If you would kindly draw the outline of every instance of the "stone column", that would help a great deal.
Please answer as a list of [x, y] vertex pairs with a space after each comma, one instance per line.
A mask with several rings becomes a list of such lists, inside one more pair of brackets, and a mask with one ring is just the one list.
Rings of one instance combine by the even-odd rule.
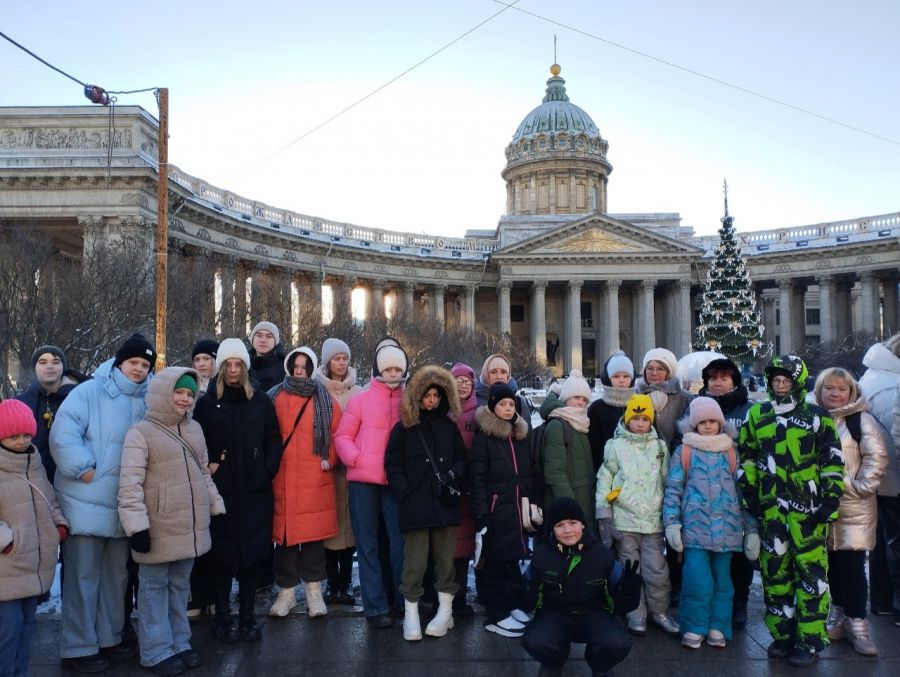
[[896, 273], [889, 273], [881, 278], [883, 287], [883, 325], [884, 337], [887, 338], [898, 332], [900, 329], [898, 314], [898, 279]]
[[850, 335], [852, 331], [851, 283], [845, 278], [836, 276], [834, 284], [834, 291], [833, 298], [835, 310], [833, 316], [835, 331], [835, 335], [838, 340], [842, 339]]
[[676, 348], [675, 353], [678, 358], [691, 351], [692, 339], [692, 321], [691, 300], [690, 291], [692, 282], [688, 279], [678, 279], [675, 284], [675, 317], [676, 321], [675, 344]]
[[470, 331], [474, 331], [476, 325], [475, 310], [475, 297], [477, 289], [476, 285], [468, 285], [465, 287], [464, 316], [464, 327]]
[[407, 281], [403, 283], [403, 314], [408, 322], [415, 322], [414, 296], [416, 283], [412, 281]]
[[862, 320], [860, 329], [865, 332], [878, 335], [879, 331], [878, 324], [879, 307], [877, 293], [877, 281], [873, 271], [864, 271], [859, 274], [861, 285], [861, 302]]
[[819, 291], [820, 340], [821, 343], [830, 343], [835, 340], [835, 336], [833, 316], [834, 294], [834, 288], [835, 282], [833, 276], [829, 275], [823, 275], [816, 278]]
[[234, 334], [235, 284], [235, 272], [233, 264], [228, 263], [223, 265], [219, 268], [220, 278], [220, 292], [221, 304], [216, 322], [216, 332], [218, 340], [235, 335]]
[[567, 282], [567, 296], [566, 319], [567, 332], [566, 340], [567, 344], [565, 353], [567, 371], [574, 369], [582, 370], [582, 352], [581, 299], [582, 280], [574, 279]]
[[761, 291], [760, 297], [762, 303], [764, 330], [764, 340], [774, 346], [776, 334], [776, 299], [772, 296], [764, 296]]
[[619, 341], [620, 337], [619, 310], [619, 291], [621, 284], [621, 280], [607, 280], [602, 285], [604, 297], [603, 307], [604, 311], [604, 343], [602, 355], [604, 363], [612, 352], [620, 349]]
[[805, 303], [806, 285], [795, 281], [793, 288], [793, 306], [794, 311], [792, 316], [794, 321], [792, 328], [792, 335], [795, 351], [802, 351], [806, 343], [806, 308]]
[[789, 279], [782, 279], [777, 281], [779, 289], [779, 297], [778, 310], [779, 318], [780, 354], [788, 354], [794, 349], [793, 328], [793, 280]]
[[531, 293], [531, 347], [539, 363], [546, 363], [546, 315], [545, 294], [548, 282], [545, 280], [537, 280], [532, 284]]
[[446, 324], [445, 313], [445, 303], [446, 285], [436, 284], [432, 288], [432, 298], [433, 308], [432, 312], [434, 320], [439, 324], [441, 331], [445, 328]]
[[385, 285], [384, 281], [376, 279], [371, 281], [369, 289], [369, 314], [367, 319], [376, 320], [381, 320], [384, 316], [384, 291]]
[[249, 320], [248, 314], [247, 287], [247, 269], [243, 266], [239, 264], [235, 269], [234, 316], [234, 335], [238, 337], [243, 338], [249, 330], [248, 324]]
[[654, 291], [656, 284], [656, 280], [642, 280], [639, 285], [638, 292], [638, 334], [635, 338], [635, 342], [640, 348], [633, 357], [635, 362], [641, 361], [644, 354], [656, 346], [656, 340], [654, 310]]
[[498, 329], [501, 334], [506, 334], [511, 333], [510, 304], [510, 296], [512, 283], [508, 280], [500, 280], [497, 287], [498, 301]]

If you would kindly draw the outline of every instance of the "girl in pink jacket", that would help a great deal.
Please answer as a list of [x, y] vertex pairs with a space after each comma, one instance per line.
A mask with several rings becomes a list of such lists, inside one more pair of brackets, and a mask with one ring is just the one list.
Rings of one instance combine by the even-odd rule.
[[[382, 341], [375, 353], [373, 377], [367, 388], [350, 399], [342, 415], [335, 437], [336, 450], [347, 471], [351, 523], [356, 540], [362, 601], [366, 618], [375, 628], [390, 628], [389, 605], [391, 601], [402, 609], [402, 600], [398, 590], [402, 568], [404, 543], [399, 529], [397, 498], [388, 489], [384, 463], [385, 451], [390, 431], [400, 419], [402, 392], [408, 369], [407, 357], [398, 344], [393, 340], [389, 343]], [[388, 541], [393, 588], [389, 593], [385, 589], [379, 552], [379, 520], [384, 523]]]

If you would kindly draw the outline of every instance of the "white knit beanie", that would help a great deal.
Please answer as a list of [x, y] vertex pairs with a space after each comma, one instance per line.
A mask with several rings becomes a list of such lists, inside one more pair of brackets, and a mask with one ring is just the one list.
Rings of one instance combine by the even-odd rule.
[[690, 402], [689, 411], [689, 424], [694, 431], [700, 422], [707, 420], [714, 420], [720, 423], [720, 431], [725, 425], [725, 421], [723, 413], [718, 403], [713, 399], [709, 397], [696, 397]]
[[504, 362], [510, 377], [512, 377], [512, 368], [510, 360], [504, 354], [491, 354], [485, 361], [482, 367], [480, 377], [482, 383], [487, 384], [488, 382], [490, 369], [495, 366], [496, 362]]
[[642, 368], [642, 372], [645, 371], [647, 366], [650, 361], [657, 361], [664, 365], [668, 371], [667, 380], [674, 378], [676, 374], [678, 363], [676, 356], [670, 351], [664, 348], [653, 348], [646, 353], [643, 359]]
[[261, 330], [267, 330], [274, 336], [276, 345], [280, 343], [280, 331], [276, 325], [267, 321], [261, 321], [253, 327], [250, 333], [249, 338], [251, 345], [255, 334]]
[[350, 358], [351, 354], [349, 346], [343, 341], [337, 338], [332, 337], [325, 340], [322, 347], [322, 362], [326, 370], [332, 358], [340, 354], [346, 354]]
[[219, 346], [216, 357], [216, 367], [217, 371], [221, 371], [221, 367], [227, 359], [234, 358], [241, 359], [248, 371], [250, 368], [250, 357], [247, 349], [243, 341], [237, 338], [227, 338], [222, 341]]
[[626, 354], [622, 351], [617, 351], [610, 356], [607, 362], [606, 369], [607, 377], [610, 378], [617, 373], [626, 373], [632, 378], [634, 378], [634, 367], [632, 362]]
[[297, 356], [300, 354], [306, 355], [312, 365], [311, 374], [315, 374], [318, 367], [318, 361], [315, 353], [312, 348], [306, 346], [302, 346], [291, 351], [286, 357], [284, 361], [284, 367], [285, 373], [289, 376], [293, 376], [292, 369], [293, 363]]
[[564, 404], [571, 398], [577, 396], [584, 396], [590, 403], [591, 397], [591, 390], [589, 385], [580, 370], [573, 369], [563, 385], [559, 395], [559, 400]]
[[387, 369], [393, 367], [399, 368], [405, 375], [408, 365], [406, 356], [401, 348], [391, 345], [385, 345], [377, 351], [375, 359], [377, 372], [379, 376]]

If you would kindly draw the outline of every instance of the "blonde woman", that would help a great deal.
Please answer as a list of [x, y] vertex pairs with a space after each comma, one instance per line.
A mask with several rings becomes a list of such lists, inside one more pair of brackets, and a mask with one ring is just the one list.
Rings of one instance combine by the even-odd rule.
[[817, 379], [814, 392], [817, 403], [832, 415], [839, 435], [844, 461], [844, 492], [840, 498], [838, 518], [830, 527], [827, 537], [828, 561], [828, 580], [832, 599], [826, 629], [831, 640], [848, 639], [859, 654], [876, 656], [878, 651], [869, 634], [869, 624], [866, 618], [867, 584], [865, 569], [866, 553], [875, 547], [877, 511], [876, 494], [888, 461], [886, 443], [882, 427], [871, 414], [868, 400], [860, 394], [857, 382], [849, 372], [841, 368], [831, 368], [823, 371]]

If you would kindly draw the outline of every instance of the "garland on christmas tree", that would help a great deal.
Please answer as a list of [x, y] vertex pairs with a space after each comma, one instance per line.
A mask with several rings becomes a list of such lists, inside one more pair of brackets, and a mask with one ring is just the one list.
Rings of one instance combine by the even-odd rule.
[[732, 217], [728, 215], [727, 183], [725, 189], [725, 215], [721, 218], [720, 243], [708, 271], [703, 296], [703, 304], [693, 349], [715, 351], [725, 355], [737, 363], [749, 362], [763, 358], [771, 352], [771, 345], [763, 340], [765, 329], [758, 311], [749, 273], [738, 243]]

